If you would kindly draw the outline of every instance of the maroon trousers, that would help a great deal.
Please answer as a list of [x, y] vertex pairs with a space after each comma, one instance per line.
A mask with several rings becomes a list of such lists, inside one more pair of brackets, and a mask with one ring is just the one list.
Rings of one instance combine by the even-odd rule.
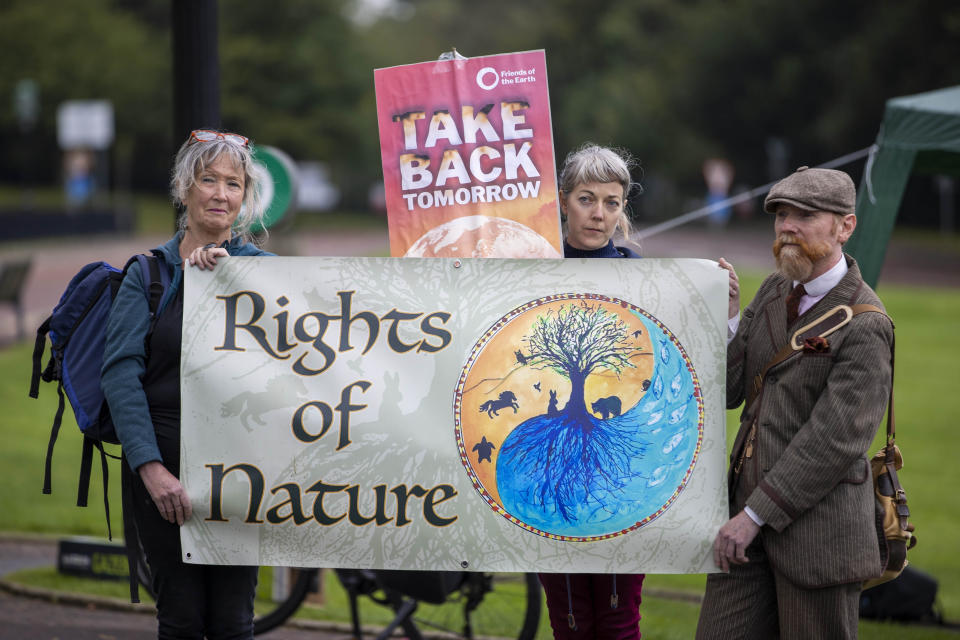
[[639, 629], [641, 592], [644, 574], [538, 574], [545, 591], [551, 626], [556, 640], [638, 640], [641, 636]]

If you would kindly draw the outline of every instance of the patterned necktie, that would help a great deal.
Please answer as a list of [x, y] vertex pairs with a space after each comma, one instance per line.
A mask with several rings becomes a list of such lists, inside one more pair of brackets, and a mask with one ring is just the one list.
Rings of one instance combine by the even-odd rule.
[[806, 291], [802, 283], [796, 285], [786, 298], [787, 320], [787, 327], [794, 323], [798, 316], [799, 305], [802, 297], [806, 295]]

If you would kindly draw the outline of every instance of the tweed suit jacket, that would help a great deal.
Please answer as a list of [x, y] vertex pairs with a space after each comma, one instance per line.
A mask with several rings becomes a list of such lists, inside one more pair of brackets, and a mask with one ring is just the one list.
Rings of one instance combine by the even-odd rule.
[[[809, 588], [861, 581], [881, 573], [868, 449], [883, 418], [889, 399], [893, 326], [886, 315], [869, 311], [855, 316], [850, 323], [828, 336], [829, 349], [819, 353], [800, 351], [768, 371], [759, 394], [750, 407], [744, 407], [731, 461], [738, 460], [753, 421], [758, 426], [751, 457], [745, 460], [740, 474], [730, 473], [732, 515], [748, 505], [766, 522], [759, 535], [772, 567], [799, 586]], [[840, 282], [787, 329], [785, 300], [793, 284], [779, 273], [768, 276], [743, 314], [737, 333], [728, 346], [727, 403], [730, 410], [743, 403], [749, 385], [796, 330], [838, 305], [870, 304], [884, 308], [873, 290], [864, 282], [854, 259], [844, 254], [849, 270]]]

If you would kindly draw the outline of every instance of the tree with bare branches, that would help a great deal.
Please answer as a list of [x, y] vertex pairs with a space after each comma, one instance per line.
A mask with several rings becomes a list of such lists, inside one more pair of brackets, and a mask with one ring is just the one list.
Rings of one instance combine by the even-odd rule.
[[619, 376], [626, 367], [636, 367], [630, 360], [631, 356], [640, 351], [635, 346], [627, 344], [628, 330], [626, 323], [615, 314], [608, 311], [598, 304], [592, 305], [582, 300], [578, 303], [563, 306], [557, 311], [551, 310], [538, 318], [529, 335], [523, 338], [530, 355], [525, 355], [529, 366], [539, 369], [550, 369], [570, 380], [571, 384], [570, 398], [564, 410], [568, 417], [577, 420], [588, 416], [584, 395], [584, 387], [587, 377], [593, 372], [601, 368], [611, 370]]

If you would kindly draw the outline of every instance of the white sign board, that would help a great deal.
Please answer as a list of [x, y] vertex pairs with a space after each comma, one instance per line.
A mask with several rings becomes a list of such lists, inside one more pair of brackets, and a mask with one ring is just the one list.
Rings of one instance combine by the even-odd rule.
[[81, 149], [102, 150], [108, 148], [114, 140], [114, 115], [112, 103], [106, 100], [76, 100], [62, 103], [57, 110], [57, 134], [59, 144], [62, 150]]
[[181, 478], [194, 506], [194, 516], [180, 529], [184, 561], [217, 564], [555, 572], [713, 572], [712, 543], [718, 527], [727, 520], [725, 433], [725, 361], [727, 274], [709, 260], [524, 260], [259, 257], [224, 259], [213, 273], [187, 269], [183, 318]]

